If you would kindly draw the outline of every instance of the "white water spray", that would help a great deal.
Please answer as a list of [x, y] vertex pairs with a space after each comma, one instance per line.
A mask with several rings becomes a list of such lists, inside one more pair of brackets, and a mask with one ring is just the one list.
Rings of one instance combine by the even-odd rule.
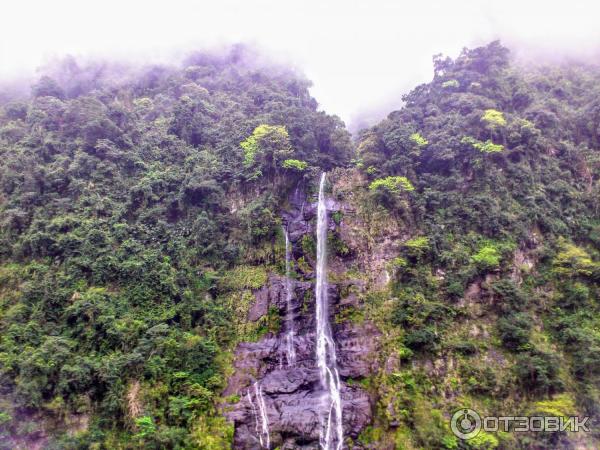
[[292, 307], [292, 288], [290, 274], [291, 276], [291, 247], [288, 233], [286, 228], [282, 228], [285, 236], [285, 259], [286, 281], [286, 304], [287, 310], [286, 314], [287, 332], [285, 338], [287, 362], [289, 366], [294, 366], [296, 362], [296, 356], [294, 340], [295, 331], [294, 328], [294, 317]]
[[248, 389], [247, 393], [247, 397], [252, 409], [253, 415], [255, 416], [256, 428], [256, 432], [258, 436], [261, 447], [262, 448], [270, 449], [270, 442], [269, 423], [264, 399], [261, 387], [257, 381], [254, 385], [254, 391], [256, 402], [256, 406]]
[[317, 338], [316, 353], [321, 383], [326, 392], [321, 419], [320, 445], [325, 450], [341, 450], [343, 443], [342, 408], [340, 389], [341, 384], [337, 367], [335, 344], [333, 340], [331, 326], [329, 320], [327, 288], [327, 212], [324, 189], [327, 174], [323, 173], [320, 180], [317, 217], [317, 257], [316, 280], [316, 334]]

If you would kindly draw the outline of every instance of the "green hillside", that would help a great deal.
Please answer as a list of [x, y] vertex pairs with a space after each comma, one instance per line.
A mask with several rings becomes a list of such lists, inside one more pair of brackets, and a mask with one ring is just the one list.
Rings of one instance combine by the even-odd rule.
[[[336, 322], [372, 322], [382, 335], [377, 369], [356, 382], [371, 395], [374, 421], [354, 441], [355, 449], [595, 448], [600, 438], [597, 427], [592, 433], [484, 433], [466, 443], [451, 435], [449, 418], [454, 410], [467, 405], [486, 415], [588, 415], [597, 426], [600, 409], [600, 69], [591, 65], [526, 66], [511, 61], [508, 50], [497, 42], [464, 52], [456, 59], [434, 57], [434, 79], [404, 96], [404, 107], [352, 139], [341, 120], [318, 110], [306, 79], [285, 67], [258, 65], [251, 50], [236, 46], [225, 57], [207, 53], [193, 55], [181, 65], [137, 69], [108, 65], [80, 66], [70, 59], [33, 85], [30, 97], [3, 104], [0, 113], [0, 448], [227, 448], [232, 447], [234, 426], [224, 418], [224, 407], [239, 400], [223, 393], [233, 372], [235, 346], [278, 334], [284, 318], [273, 308], [257, 320], [247, 319], [256, 291], [285, 269], [282, 218], [299, 186], [312, 203], [321, 171], [330, 172], [329, 195], [343, 206], [333, 215], [338, 227], [330, 237], [334, 277], [365, 281], [355, 306], [336, 310]], [[310, 274], [315, 242], [304, 238], [296, 260], [298, 273]]]

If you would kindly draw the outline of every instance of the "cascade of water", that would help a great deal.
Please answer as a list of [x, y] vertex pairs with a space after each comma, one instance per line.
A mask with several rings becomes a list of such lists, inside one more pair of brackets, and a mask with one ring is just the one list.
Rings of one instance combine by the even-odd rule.
[[329, 319], [327, 288], [327, 214], [326, 201], [324, 193], [326, 174], [323, 173], [320, 180], [317, 216], [317, 256], [316, 279], [316, 353], [321, 383], [326, 392], [321, 420], [320, 446], [325, 450], [341, 450], [343, 443], [342, 408], [340, 389], [341, 384], [337, 367], [336, 351]]
[[258, 436], [261, 447], [262, 448], [270, 449], [270, 438], [268, 417], [266, 411], [266, 406], [262, 392], [262, 389], [257, 381], [254, 384], [254, 392], [256, 401], [255, 405], [249, 390], [247, 392], [247, 397], [252, 409], [253, 415], [255, 416], [256, 426], [256, 432]]
[[282, 228], [285, 236], [285, 259], [286, 281], [286, 302], [287, 310], [286, 314], [287, 332], [285, 338], [287, 362], [289, 366], [294, 366], [296, 362], [296, 355], [294, 341], [295, 330], [294, 329], [294, 317], [292, 307], [292, 288], [290, 276], [291, 274], [291, 247], [288, 233], [286, 228]]
[[252, 413], [255, 419], [255, 430], [260, 439], [262, 440], [260, 431], [260, 427], [259, 420], [255, 404], [250, 393], [250, 389], [248, 389], [247, 394], [247, 398], [249, 403], [251, 407]]

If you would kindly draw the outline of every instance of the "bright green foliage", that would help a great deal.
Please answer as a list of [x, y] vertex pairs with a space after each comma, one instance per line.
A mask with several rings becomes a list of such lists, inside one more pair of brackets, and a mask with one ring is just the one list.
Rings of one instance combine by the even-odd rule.
[[233, 269], [224, 273], [219, 283], [222, 288], [234, 290], [251, 289], [257, 289], [263, 286], [267, 280], [267, 273], [264, 267], [260, 266], [238, 266]]
[[367, 445], [379, 442], [382, 436], [382, 430], [379, 428], [368, 426], [361, 433], [358, 438], [358, 441], [364, 445]]
[[557, 395], [552, 399], [539, 401], [534, 404], [532, 414], [538, 415], [560, 417], [568, 417], [577, 415], [577, 410], [574, 399], [571, 395], [567, 393]]
[[481, 121], [485, 123], [487, 127], [493, 129], [501, 127], [505, 127], [507, 123], [502, 112], [494, 109], [488, 109], [484, 111], [484, 115], [481, 117]]
[[427, 249], [429, 246], [429, 239], [425, 236], [418, 236], [420, 237], [416, 237], [409, 240], [404, 243], [404, 247], [411, 249], [418, 250], [422, 251]]
[[553, 261], [553, 270], [558, 274], [570, 277], [577, 276], [590, 276], [595, 271], [599, 269], [599, 265], [597, 263], [593, 262], [589, 254], [583, 249], [565, 241], [562, 241], [560, 245], [560, 249]]
[[331, 213], [331, 217], [334, 222], [337, 224], [335, 225], [340, 225], [343, 217], [343, 215], [342, 211], [335, 211]]
[[308, 167], [308, 162], [292, 159], [287, 159], [282, 163], [282, 167], [286, 169], [290, 169], [301, 172], [306, 170]]
[[456, 436], [451, 435], [447, 435], [442, 438], [441, 442], [443, 446], [443, 448], [450, 450], [458, 449], [459, 448], [458, 439]]
[[414, 187], [406, 177], [400, 176], [389, 176], [385, 178], [376, 179], [370, 183], [369, 188], [372, 191], [383, 189], [395, 194], [403, 192], [409, 192], [414, 191]]
[[503, 151], [504, 147], [499, 144], [495, 144], [490, 140], [483, 142], [476, 139], [472, 137], [466, 136], [461, 139], [461, 142], [465, 144], [469, 144], [481, 152], [486, 154], [493, 153], [498, 153]]
[[221, 450], [227, 448], [231, 448], [232, 444], [234, 431], [233, 424], [229, 422], [223, 417], [201, 417], [197, 419], [195, 426], [192, 431], [192, 439], [197, 448], [204, 450]]
[[350, 252], [348, 245], [341, 239], [338, 233], [328, 233], [328, 248], [336, 254], [343, 257], [348, 256]]
[[400, 269], [406, 267], [408, 264], [407, 260], [404, 258], [400, 256], [398, 256], [391, 261], [391, 266], [396, 269]]
[[485, 431], [481, 430], [475, 437], [466, 441], [469, 448], [477, 450], [492, 450], [497, 449], [500, 443], [495, 435]]
[[429, 253], [431, 248], [429, 238], [426, 236], [418, 236], [407, 241], [402, 244], [402, 249], [405, 256], [413, 262], [421, 260]]
[[284, 126], [262, 124], [254, 129], [253, 134], [240, 143], [244, 153], [244, 165], [250, 167], [258, 163], [263, 167], [271, 168], [276, 167], [283, 163], [292, 153], [292, 149], [288, 132]]
[[244, 164], [247, 166], [251, 166], [255, 161], [256, 155], [260, 149], [258, 139], [258, 137], [265, 134], [265, 129], [266, 125], [261, 125], [254, 130], [253, 134], [240, 143], [240, 145], [244, 151]]
[[152, 418], [148, 416], [143, 416], [135, 419], [135, 424], [139, 431], [136, 435], [136, 437], [141, 438], [145, 438], [155, 433], [157, 428]]
[[477, 253], [473, 255], [472, 259], [481, 269], [486, 270], [490, 270], [498, 268], [500, 264], [501, 258], [501, 254], [495, 246], [491, 245], [486, 245], [481, 247]]
[[408, 257], [419, 259], [423, 257], [430, 249], [430, 244], [428, 236], [418, 236], [407, 241], [402, 244], [404, 254]]
[[0, 412], [0, 426], [1, 426], [6, 423], [11, 421], [12, 419], [10, 415], [4, 412]]
[[412, 134], [411, 134], [410, 138], [417, 146], [422, 147], [426, 146], [429, 142], [422, 135], [417, 132]]

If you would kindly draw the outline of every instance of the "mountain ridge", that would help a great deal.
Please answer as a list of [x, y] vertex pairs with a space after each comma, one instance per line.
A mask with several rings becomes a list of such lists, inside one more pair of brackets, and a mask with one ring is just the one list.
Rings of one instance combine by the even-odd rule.
[[[3, 103], [0, 118], [0, 300], [0, 447], [13, 448], [255, 448], [252, 417], [244, 396], [251, 382], [272, 380], [263, 390], [272, 448], [314, 448], [315, 428], [296, 426], [277, 405], [286, 387], [277, 359], [285, 328], [285, 241], [280, 225], [288, 226], [293, 259], [290, 273], [299, 335], [309, 346], [316, 256], [315, 230], [317, 181], [322, 171], [328, 171], [328, 263], [332, 332], [339, 349], [346, 447], [362, 449], [461, 448], [595, 448], [598, 433], [481, 433], [475, 440], [460, 441], [449, 428], [453, 411], [468, 406], [483, 415], [585, 414], [597, 425], [600, 364], [598, 321], [600, 157], [600, 71], [592, 64], [530, 68], [512, 64], [507, 48], [496, 42], [465, 51], [457, 58], [434, 57], [434, 78], [404, 96], [405, 105], [377, 124], [359, 132], [354, 140], [337, 117], [318, 111], [307, 80], [284, 68], [276, 72], [252, 65], [252, 53], [238, 46], [227, 55], [197, 54], [180, 67], [154, 67], [113, 84], [107, 67], [81, 67], [69, 60], [54, 77], [44, 76], [32, 87], [32, 98]], [[311, 350], [298, 351], [305, 371], [296, 381], [311, 395]]]

